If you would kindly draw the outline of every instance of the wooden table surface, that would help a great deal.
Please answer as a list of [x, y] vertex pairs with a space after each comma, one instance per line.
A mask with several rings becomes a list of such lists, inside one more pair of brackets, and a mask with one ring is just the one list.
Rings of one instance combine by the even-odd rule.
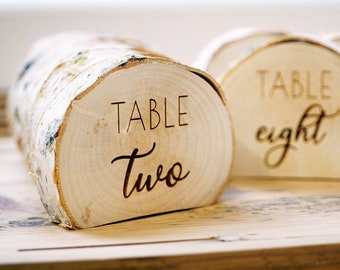
[[189, 269], [193, 268], [206, 269], [340, 269], [340, 181], [320, 179], [301, 180], [295, 179], [286, 180], [274, 179], [232, 179], [218, 203], [206, 207], [147, 217], [85, 230], [74, 231], [66, 230], [50, 223], [41, 203], [35, 186], [27, 172], [23, 156], [16, 147], [14, 139], [3, 135], [0, 139], [0, 269], [161, 269]]

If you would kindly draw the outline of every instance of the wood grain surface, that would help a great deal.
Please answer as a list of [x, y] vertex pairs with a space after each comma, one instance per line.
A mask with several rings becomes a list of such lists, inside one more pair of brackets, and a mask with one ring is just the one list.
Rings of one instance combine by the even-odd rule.
[[205, 207], [142, 218], [79, 231], [66, 230], [49, 222], [48, 217], [40, 202], [38, 193], [26, 170], [21, 153], [17, 150], [14, 139], [0, 136], [0, 269], [159, 269], [188, 269], [198, 267], [202, 269], [338, 269], [340, 265], [340, 183], [336, 181], [315, 180], [242, 178], [233, 179], [218, 203]]
[[[235, 131], [235, 158], [234, 175], [238, 176], [326, 178], [340, 179], [340, 169], [338, 162], [340, 155], [340, 148], [336, 147], [338, 143], [340, 112], [340, 92], [338, 91], [340, 66], [340, 49], [327, 39], [320, 36], [287, 34], [263, 43], [259, 43], [251, 50], [239, 55], [239, 59], [233, 62], [233, 67], [224, 66], [225, 73], [220, 82], [228, 102]], [[244, 42], [244, 46], [250, 44], [252, 40], [251, 35]]]
[[80, 32], [63, 32], [44, 37], [33, 44], [21, 68], [14, 86], [8, 92], [7, 107], [8, 117], [13, 135], [22, 148], [32, 177], [37, 184], [41, 199], [52, 220], [68, 228], [87, 228], [143, 216], [209, 205], [217, 200], [228, 180], [232, 164], [234, 149], [233, 132], [229, 112], [220, 87], [210, 75], [155, 53], [145, 47], [140, 42], [118, 38], [111, 34], [104, 34]]

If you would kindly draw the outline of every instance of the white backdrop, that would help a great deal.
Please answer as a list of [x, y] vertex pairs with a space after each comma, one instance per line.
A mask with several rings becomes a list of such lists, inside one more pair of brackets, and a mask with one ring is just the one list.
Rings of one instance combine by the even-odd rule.
[[42, 1], [34, 0], [0, 0], [0, 89], [6, 89], [15, 78], [18, 65], [32, 42], [41, 36], [59, 31], [74, 30], [101, 32], [111, 32], [118, 36], [138, 39], [157, 51], [189, 65], [193, 62], [200, 51], [215, 37], [225, 32], [238, 27], [255, 27], [285, 30], [296, 32], [328, 33], [340, 31], [340, 1], [318, 1], [314, 0], [297, 1], [276, 1], [272, 0], [260, 1], [225, 1], [211, 0], [207, 1], [177, 0], [158, 1], [146, 0], [122, 0], [118, 1], [98, 0], [89, 1], [55, 0]]

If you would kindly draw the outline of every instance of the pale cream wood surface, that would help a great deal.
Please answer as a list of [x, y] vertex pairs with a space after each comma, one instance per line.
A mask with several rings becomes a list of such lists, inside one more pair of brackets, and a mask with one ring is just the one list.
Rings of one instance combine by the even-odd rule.
[[232, 68], [225, 67], [225, 73], [220, 82], [228, 102], [235, 131], [235, 164], [233, 172], [235, 176], [312, 177], [340, 179], [340, 169], [338, 162], [340, 155], [340, 150], [338, 146], [340, 111], [339, 105], [340, 95], [338, 86], [340, 82], [340, 50], [326, 39], [316, 36], [301, 34], [297, 35], [289, 34], [263, 44], [259, 44], [249, 53], [244, 57], [239, 54], [240, 58]]
[[243, 178], [233, 179], [218, 203], [210, 206], [184, 211], [148, 217], [80, 231], [66, 230], [50, 223], [41, 203], [33, 182], [27, 173], [23, 157], [16, 147], [13, 139], [9, 137], [0, 137], [0, 269], [48, 269], [52, 268], [57, 269], [126, 269], [149, 268], [188, 269], [196, 267], [211, 269], [338, 269], [340, 263], [340, 183], [335, 181], [317, 180], [277, 179]]

